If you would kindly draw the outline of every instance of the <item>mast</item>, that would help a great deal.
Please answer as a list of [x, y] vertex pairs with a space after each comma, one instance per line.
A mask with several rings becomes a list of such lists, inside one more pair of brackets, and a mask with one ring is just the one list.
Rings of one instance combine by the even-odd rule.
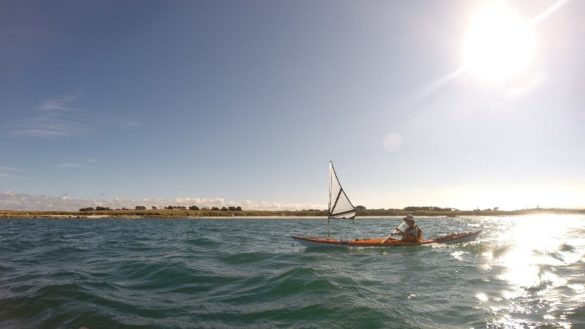
[[331, 213], [332, 209], [331, 205], [332, 191], [333, 177], [335, 174], [332, 161], [330, 159], [329, 166], [329, 190], [328, 209], [328, 222], [331, 218]]

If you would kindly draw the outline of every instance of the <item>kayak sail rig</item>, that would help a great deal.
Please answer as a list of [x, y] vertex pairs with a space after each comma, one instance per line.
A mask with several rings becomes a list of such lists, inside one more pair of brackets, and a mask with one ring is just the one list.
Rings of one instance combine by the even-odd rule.
[[[344, 240], [332, 239], [330, 235], [329, 226], [330, 218], [354, 219], [357, 214], [357, 209], [352, 204], [340, 183], [336, 173], [332, 162], [330, 161], [329, 203], [328, 210], [328, 223], [327, 227], [328, 233], [328, 237], [312, 237], [292, 236], [293, 241], [301, 244], [307, 247], [378, 247], [401, 246], [414, 246], [435, 243], [457, 243], [474, 241], [482, 231], [454, 233], [432, 239], [413, 242], [396, 239], [388, 239], [388, 237]], [[397, 228], [404, 230], [407, 225], [404, 221]]]
[[328, 217], [328, 235], [329, 233], [329, 223], [331, 219], [354, 219], [358, 212], [349, 199], [341, 185], [332, 162], [330, 160], [329, 167], [329, 194]]

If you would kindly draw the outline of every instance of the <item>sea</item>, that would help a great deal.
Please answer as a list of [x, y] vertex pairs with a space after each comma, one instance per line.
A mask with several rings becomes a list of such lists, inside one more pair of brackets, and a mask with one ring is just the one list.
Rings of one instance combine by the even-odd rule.
[[585, 215], [541, 215], [533, 216], [499, 217], [416, 218], [426, 238], [457, 232], [483, 230], [477, 241], [460, 244], [378, 248], [345, 248], [307, 249], [292, 240], [291, 235], [317, 236], [330, 234], [335, 238], [349, 239], [385, 236], [400, 222], [400, 218], [374, 218], [328, 221], [320, 218], [194, 219], [0, 219], [0, 328], [71, 328], [76, 329], [121, 328], [585, 328]]

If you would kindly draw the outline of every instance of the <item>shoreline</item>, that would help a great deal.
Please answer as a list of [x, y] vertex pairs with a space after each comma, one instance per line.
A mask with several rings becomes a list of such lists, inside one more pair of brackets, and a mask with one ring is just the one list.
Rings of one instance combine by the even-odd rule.
[[[94, 220], [118, 218], [125, 219], [215, 219], [327, 219], [327, 211], [312, 210], [296, 211], [264, 211], [254, 210], [232, 211], [182, 210], [118, 210], [96, 211], [32, 211], [0, 210], [0, 219], [83, 219]], [[358, 218], [402, 217], [409, 213], [416, 217], [458, 217], [481, 216], [489, 217], [500, 216], [544, 215], [572, 215], [585, 214], [585, 209], [529, 209], [506, 211], [501, 210], [441, 211], [431, 211], [427, 210], [417, 211], [393, 210], [364, 210], [358, 212]]]

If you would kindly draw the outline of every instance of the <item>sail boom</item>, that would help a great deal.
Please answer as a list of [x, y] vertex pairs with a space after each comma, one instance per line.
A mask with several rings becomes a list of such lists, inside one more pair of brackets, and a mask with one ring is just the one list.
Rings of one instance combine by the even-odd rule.
[[[339, 216], [350, 214], [354, 214], [353, 215], [352, 217], [347, 217], [350, 219], [356, 216], [356, 211], [354, 210], [350, 210], [348, 211], [332, 214], [330, 214], [331, 219], [332, 218], [335, 218]], [[341, 217], [344, 218], [346, 217]]]

